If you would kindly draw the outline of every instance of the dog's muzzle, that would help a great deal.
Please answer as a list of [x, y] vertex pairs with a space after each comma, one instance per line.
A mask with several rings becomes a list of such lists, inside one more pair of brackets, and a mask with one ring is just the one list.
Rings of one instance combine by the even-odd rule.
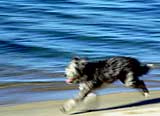
[[77, 79], [75, 78], [69, 78], [65, 81], [67, 84], [70, 84], [75, 83], [73, 82]]

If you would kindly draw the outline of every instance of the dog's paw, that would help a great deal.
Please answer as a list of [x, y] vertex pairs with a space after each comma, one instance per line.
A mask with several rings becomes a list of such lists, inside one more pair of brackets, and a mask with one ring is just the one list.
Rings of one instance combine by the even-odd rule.
[[62, 105], [59, 109], [61, 112], [66, 113], [66, 111], [64, 107]]
[[150, 94], [146, 92], [144, 94], [145, 99], [146, 98], [150, 97]]
[[76, 101], [72, 99], [68, 101], [64, 104], [64, 105], [60, 107], [60, 111], [64, 113], [68, 113], [72, 111], [75, 107], [77, 103], [76, 102]]

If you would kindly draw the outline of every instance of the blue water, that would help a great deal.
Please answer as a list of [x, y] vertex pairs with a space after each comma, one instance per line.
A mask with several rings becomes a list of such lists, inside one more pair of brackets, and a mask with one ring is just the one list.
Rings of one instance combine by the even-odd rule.
[[[76, 56], [87, 57], [92, 60], [105, 59], [103, 58], [119, 55], [131, 56], [137, 58], [143, 62], [148, 63], [153, 63], [160, 64], [160, 1], [158, 0], [79, 0], [1, 0], [0, 3], [0, 68], [0, 105], [16, 103], [56, 99], [69, 98], [70, 94], [66, 93], [74, 93], [75, 87], [66, 85], [64, 82], [65, 78], [63, 74], [65, 67], [72, 57]], [[152, 89], [160, 88], [160, 69], [152, 70], [149, 75], [142, 77], [147, 81], [147, 85]], [[125, 89], [116, 82], [116, 86], [121, 86], [115, 89], [118, 91]], [[29, 96], [24, 99], [24, 96]]]

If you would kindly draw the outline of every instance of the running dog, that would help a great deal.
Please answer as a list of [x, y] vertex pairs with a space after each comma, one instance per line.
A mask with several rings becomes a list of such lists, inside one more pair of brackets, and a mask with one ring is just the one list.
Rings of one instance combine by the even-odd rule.
[[103, 83], [110, 84], [117, 80], [120, 80], [126, 87], [130, 87], [139, 89], [146, 98], [149, 94], [149, 92], [143, 80], [140, 80], [139, 77], [143, 75], [148, 73], [148, 71], [154, 66], [151, 64], [143, 64], [136, 59], [134, 58], [129, 57], [115, 56], [117, 57], [112, 57], [104, 60], [92, 62], [86, 61], [88, 60], [81, 58], [77, 58], [79, 57], [72, 59], [72, 60], [66, 69], [65, 72], [67, 78], [66, 83], [70, 84], [74, 83], [78, 83], [79, 85], [80, 91], [76, 97], [74, 99], [70, 100], [59, 109], [63, 112], [68, 112], [72, 109], [80, 102], [84, 100], [86, 96], [94, 90], [100, 87]]

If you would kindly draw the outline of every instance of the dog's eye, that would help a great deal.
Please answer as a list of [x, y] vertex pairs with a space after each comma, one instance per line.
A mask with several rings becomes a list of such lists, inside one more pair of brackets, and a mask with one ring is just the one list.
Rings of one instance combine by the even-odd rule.
[[86, 65], [86, 61], [81, 61], [81, 65]]

